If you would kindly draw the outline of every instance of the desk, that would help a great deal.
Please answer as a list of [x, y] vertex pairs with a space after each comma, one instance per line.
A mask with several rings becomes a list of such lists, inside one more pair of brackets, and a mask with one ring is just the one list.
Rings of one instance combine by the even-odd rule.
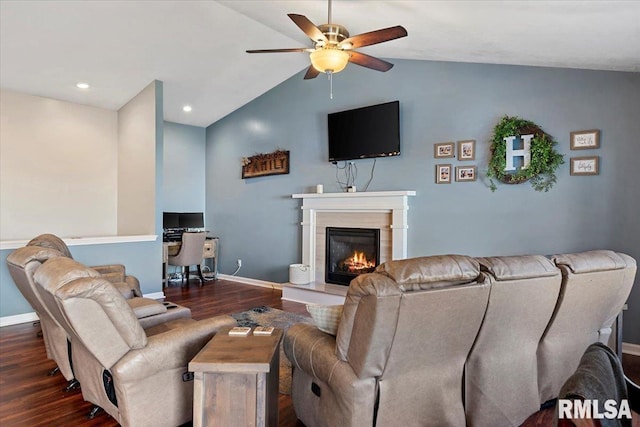
[[[218, 257], [219, 237], [212, 237], [205, 240], [203, 251], [203, 260], [212, 259], [213, 263], [211, 270], [213, 274], [213, 278], [217, 280], [218, 272]], [[168, 257], [176, 255], [179, 251], [181, 246], [181, 241], [177, 241], [173, 242], [163, 242], [163, 286], [165, 286], [168, 280]]]
[[277, 329], [269, 336], [256, 336], [252, 335], [241, 337], [228, 335], [229, 327], [220, 330], [189, 364], [189, 371], [194, 372], [193, 427], [216, 426], [234, 426], [277, 427], [278, 421], [279, 346], [283, 333], [282, 329]]

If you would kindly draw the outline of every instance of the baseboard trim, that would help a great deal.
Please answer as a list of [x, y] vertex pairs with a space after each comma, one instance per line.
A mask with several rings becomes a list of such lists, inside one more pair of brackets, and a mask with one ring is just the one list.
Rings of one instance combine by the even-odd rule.
[[32, 322], [39, 321], [39, 319], [35, 312], [27, 313], [9, 316], [4, 316], [0, 317], [0, 327], [10, 326], [19, 324]]
[[273, 289], [277, 289], [282, 290], [282, 284], [278, 283], [256, 279], [249, 278], [237, 276], [228, 275], [224, 274], [218, 274], [218, 278], [228, 281], [236, 282], [244, 284], [262, 287]]
[[622, 349], [623, 353], [624, 353], [636, 356], [640, 356], [640, 344], [636, 344], [623, 342], [622, 345]]

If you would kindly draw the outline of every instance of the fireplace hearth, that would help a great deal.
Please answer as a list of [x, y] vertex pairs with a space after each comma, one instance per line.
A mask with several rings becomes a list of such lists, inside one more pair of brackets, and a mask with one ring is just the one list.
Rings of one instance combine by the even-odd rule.
[[372, 272], [379, 263], [380, 257], [380, 229], [374, 229], [337, 227], [326, 227], [325, 276], [325, 282], [348, 286], [352, 279], [361, 274]]

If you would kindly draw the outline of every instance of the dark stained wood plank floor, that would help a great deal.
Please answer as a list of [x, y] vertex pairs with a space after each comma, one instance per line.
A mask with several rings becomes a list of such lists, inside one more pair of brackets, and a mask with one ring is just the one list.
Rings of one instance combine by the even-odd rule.
[[[66, 393], [61, 390], [67, 383], [61, 375], [47, 376], [48, 371], [55, 367], [54, 362], [47, 360], [42, 339], [36, 336], [39, 329], [30, 323], [0, 328], [0, 427], [61, 426], [96, 426], [113, 427], [119, 425], [109, 416], [102, 411], [92, 421], [85, 418], [92, 405], [82, 400], [81, 392], [77, 390]], [[168, 300], [190, 307], [194, 319], [202, 319], [218, 315], [239, 312], [264, 305], [295, 313], [306, 314], [304, 304], [281, 301], [281, 290], [258, 287], [220, 280], [199, 287], [197, 279], [193, 279], [190, 287], [171, 286], [164, 289]], [[304, 427], [296, 418], [290, 396], [279, 395], [279, 415], [281, 427]], [[552, 408], [532, 415], [525, 423], [525, 427], [551, 426], [554, 412]], [[640, 357], [624, 355], [625, 372], [634, 376], [640, 383]], [[640, 427], [640, 421], [634, 417], [634, 427]]]

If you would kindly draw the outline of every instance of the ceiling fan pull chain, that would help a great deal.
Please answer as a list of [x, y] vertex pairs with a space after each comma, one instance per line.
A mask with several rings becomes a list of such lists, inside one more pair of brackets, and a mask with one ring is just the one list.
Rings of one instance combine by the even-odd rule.
[[330, 98], [332, 101], [333, 97], [333, 93], [332, 78], [333, 73], [331, 72], [327, 72], [328, 79], [330, 84]]

